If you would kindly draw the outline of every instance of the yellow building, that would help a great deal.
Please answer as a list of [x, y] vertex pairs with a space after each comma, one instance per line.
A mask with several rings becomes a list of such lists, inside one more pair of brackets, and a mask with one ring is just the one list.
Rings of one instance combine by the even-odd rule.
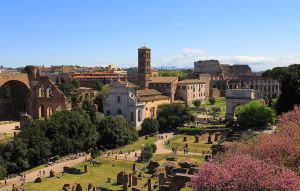
[[141, 102], [145, 103], [145, 118], [156, 118], [159, 105], [168, 104], [172, 103], [170, 97], [162, 95], [163, 94], [154, 89], [143, 89], [137, 91], [138, 99], [139, 102]]

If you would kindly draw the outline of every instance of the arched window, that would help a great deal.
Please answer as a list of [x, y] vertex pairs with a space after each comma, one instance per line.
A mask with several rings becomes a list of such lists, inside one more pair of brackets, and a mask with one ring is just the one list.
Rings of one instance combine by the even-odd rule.
[[53, 112], [53, 109], [51, 105], [47, 107], [47, 117], [48, 117], [52, 116]]
[[40, 105], [39, 110], [39, 118], [44, 118], [45, 116], [45, 110], [44, 105]]
[[48, 85], [50, 86], [47, 88], [47, 93], [48, 97], [53, 97], [53, 89], [52, 85]]
[[45, 97], [45, 89], [43, 84], [42, 84], [39, 89], [39, 97]]

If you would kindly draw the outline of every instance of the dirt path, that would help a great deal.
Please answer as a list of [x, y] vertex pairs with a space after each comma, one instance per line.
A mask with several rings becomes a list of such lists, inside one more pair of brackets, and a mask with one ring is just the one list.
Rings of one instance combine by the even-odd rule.
[[[36, 179], [36, 178], [40, 176], [40, 172], [45, 171], [45, 177], [49, 177], [49, 174], [52, 169], [55, 173], [57, 173], [62, 172], [64, 166], [70, 166], [68, 167], [74, 166], [79, 163], [85, 161], [86, 157], [89, 158], [89, 157], [87, 154], [86, 156], [82, 156], [76, 159], [72, 160], [70, 160], [58, 163], [54, 163], [54, 165], [50, 166], [31, 172], [27, 174], [25, 172], [26, 179], [25, 183], [32, 182]], [[20, 185], [21, 181], [20, 176], [13, 178], [7, 180], [7, 186], [0, 188], [1, 191], [11, 190], [13, 184], [18, 185]], [[4, 181], [2, 180], [0, 181], [1, 185], [4, 185]]]
[[[165, 145], [165, 144], [169, 138], [170, 139], [173, 135], [173, 133], [170, 133], [166, 134], [160, 134], [159, 136], [165, 137], [162, 139], [160, 139], [155, 142], [156, 146], [157, 146], [157, 150], [156, 150], [155, 154], [168, 154], [172, 152], [171, 149], [166, 148]], [[167, 139], [166, 137], [167, 135]]]

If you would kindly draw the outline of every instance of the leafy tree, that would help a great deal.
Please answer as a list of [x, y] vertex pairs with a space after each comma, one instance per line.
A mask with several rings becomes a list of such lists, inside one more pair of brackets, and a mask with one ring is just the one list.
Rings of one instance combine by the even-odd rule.
[[179, 70], [181, 71], [177, 70], [158, 70], [158, 75], [161, 76], [177, 76], [179, 80], [183, 80], [186, 79], [189, 74], [193, 72], [190, 70]]
[[189, 110], [185, 107], [181, 105], [177, 104], [165, 104], [159, 106], [157, 118], [159, 122], [159, 127], [160, 131], [167, 131], [174, 130], [178, 127], [182, 126], [185, 123], [193, 120], [193, 117]]
[[108, 96], [109, 92], [109, 85], [103, 85], [103, 87], [102, 85], [98, 95], [96, 96], [95, 100], [95, 104], [99, 105], [98, 106], [98, 111], [103, 113], [103, 107], [104, 99]]
[[276, 106], [276, 113], [279, 114], [292, 110], [293, 110], [295, 105], [299, 105], [300, 103], [300, 64], [296, 64], [286, 67], [276, 67], [271, 70], [268, 70], [263, 73], [263, 77], [268, 77], [279, 80], [281, 85], [281, 93], [277, 101]]
[[253, 129], [264, 127], [269, 123], [273, 124], [275, 121], [275, 114], [274, 110], [264, 105], [259, 101], [255, 100], [250, 102], [245, 105], [237, 107], [236, 110], [237, 123], [242, 127], [249, 128], [255, 128]]
[[85, 114], [81, 112], [77, 111], [60, 111], [62, 112], [57, 112], [47, 121], [45, 121], [45, 135], [51, 140], [52, 144], [52, 150], [53, 154], [57, 154], [61, 155], [83, 151], [86, 151], [95, 145], [97, 138], [97, 134], [96, 129], [89, 117]]
[[146, 144], [142, 149], [140, 159], [142, 161], [149, 161], [149, 159], [151, 159], [153, 155], [154, 151], [153, 150], [154, 147], [153, 144]]
[[57, 85], [60, 90], [65, 94], [63, 95], [70, 96], [71, 96], [71, 93], [76, 91], [80, 86], [80, 82], [77, 80], [69, 80], [67, 81], [62, 78], [61, 79], [59, 84], [57, 84]]
[[145, 118], [147, 119], [144, 119], [143, 123], [142, 123], [140, 132], [139, 132], [141, 136], [146, 135], [153, 134], [157, 133], [157, 132], [159, 128], [159, 123], [157, 119]]
[[100, 137], [97, 142], [97, 144], [98, 148], [103, 147], [106, 149], [110, 149], [123, 146], [127, 144], [131, 143], [137, 140], [138, 136], [137, 132], [135, 128], [130, 126], [126, 123], [125, 119], [121, 116], [118, 116], [114, 117], [108, 116], [99, 123], [97, 127], [97, 130], [100, 136]]
[[216, 101], [217, 100], [213, 97], [209, 98], [209, 101], [211, 105], [214, 105]]
[[201, 104], [201, 101], [202, 100], [198, 99], [193, 101], [193, 105], [198, 108], [199, 108]]

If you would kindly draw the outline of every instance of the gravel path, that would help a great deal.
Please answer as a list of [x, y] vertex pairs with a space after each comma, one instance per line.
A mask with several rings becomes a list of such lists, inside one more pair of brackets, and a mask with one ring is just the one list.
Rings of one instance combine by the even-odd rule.
[[[33, 182], [36, 178], [40, 176], [40, 171], [45, 171], [45, 177], [49, 177], [49, 174], [52, 169], [56, 174], [63, 171], [63, 167], [66, 166], [70, 167], [74, 166], [79, 163], [85, 161], [85, 159], [89, 157], [89, 156], [85, 155], [87, 156], [82, 156], [76, 159], [72, 160], [70, 160], [58, 163], [55, 163], [51, 166], [46, 167], [29, 173], [24, 175], [26, 176], [26, 183], [31, 182]], [[13, 184], [20, 186], [21, 182], [20, 176], [17, 177], [13, 178], [7, 180], [7, 186], [0, 188], [1, 191], [11, 190]], [[2, 180], [0, 181], [1, 185], [4, 185], [4, 181]]]

